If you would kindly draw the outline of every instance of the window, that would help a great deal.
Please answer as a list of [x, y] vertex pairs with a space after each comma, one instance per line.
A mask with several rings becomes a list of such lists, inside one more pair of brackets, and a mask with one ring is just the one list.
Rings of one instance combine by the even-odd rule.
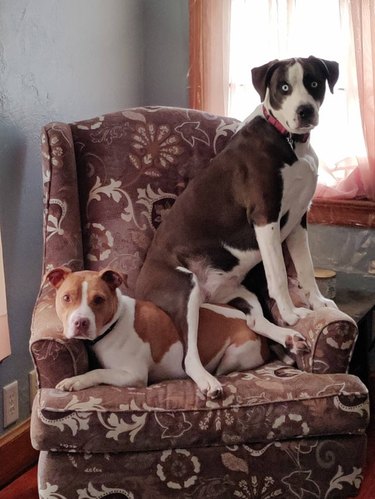
[[229, 99], [228, 114], [243, 120], [259, 103], [259, 97], [251, 83], [250, 68], [261, 65], [268, 61], [276, 58], [283, 59], [297, 56], [306, 57], [311, 55], [339, 62], [340, 68], [340, 78], [336, 85], [334, 96], [327, 90], [325, 100], [320, 112], [320, 124], [312, 133], [314, 147], [320, 160], [319, 175], [319, 183], [325, 186], [335, 186], [350, 175], [358, 165], [357, 157], [362, 158], [367, 156], [362, 131], [357, 85], [354, 77], [355, 68], [351, 68], [347, 62], [354, 60], [350, 53], [353, 49], [351, 27], [349, 16], [348, 4], [339, 0], [313, 0], [277, 1], [232, 0], [231, 8], [229, 90]]
[[[195, 47], [190, 69], [190, 93], [192, 106], [218, 114], [224, 113], [243, 120], [261, 102], [251, 83], [251, 68], [263, 64], [272, 59], [311, 55], [338, 61], [340, 65], [340, 77], [332, 96], [327, 88], [325, 101], [320, 113], [320, 124], [312, 133], [314, 147], [320, 158], [320, 184], [318, 195], [328, 198], [369, 199], [357, 212], [363, 214], [365, 226], [373, 217], [365, 215], [366, 210], [375, 210], [375, 94], [374, 90], [375, 78], [374, 60], [375, 56], [375, 0], [328, 0], [190, 0], [191, 21], [198, 16], [200, 22], [190, 23], [190, 48]], [[219, 51], [211, 33], [229, 33], [226, 41], [223, 35]], [[222, 74], [223, 78], [212, 77], [214, 70], [216, 75]], [[203, 8], [210, 3], [209, 13]], [[220, 93], [217, 88], [221, 85], [224, 90]], [[193, 74], [198, 77], [195, 81], [191, 78]], [[223, 94], [224, 98], [212, 99]], [[340, 205], [335, 201], [335, 210]], [[200, 100], [196, 99], [198, 89]]]

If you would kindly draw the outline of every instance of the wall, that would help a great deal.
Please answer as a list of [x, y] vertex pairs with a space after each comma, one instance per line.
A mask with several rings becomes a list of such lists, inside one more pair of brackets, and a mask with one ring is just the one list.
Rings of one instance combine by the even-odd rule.
[[144, 61], [144, 105], [175, 105], [188, 108], [188, 91], [187, 78], [189, 59], [189, 0], [145, 0], [144, 23], [145, 46]]
[[[0, 0], [0, 222], [2, 231], [12, 351], [12, 355], [0, 364], [0, 399], [2, 394], [1, 387], [17, 378], [20, 386], [20, 422], [28, 416], [29, 407], [27, 374], [32, 368], [28, 347], [29, 331], [32, 310], [40, 282], [42, 246], [41, 232], [42, 224], [42, 191], [39, 134], [42, 125], [51, 121], [73, 121], [124, 108], [144, 104], [143, 69], [144, 46], [143, 17], [144, 2], [139, 0], [86, 0], [72, 1], [50, 0]], [[3, 433], [2, 404], [0, 400], [0, 433]]]

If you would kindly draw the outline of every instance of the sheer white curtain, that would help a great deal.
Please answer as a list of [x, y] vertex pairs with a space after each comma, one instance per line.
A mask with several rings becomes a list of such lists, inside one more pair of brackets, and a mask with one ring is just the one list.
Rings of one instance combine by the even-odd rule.
[[5, 288], [5, 284], [4, 269], [2, 248], [1, 237], [1, 231], [0, 233], [0, 361], [7, 357], [11, 353], [10, 348], [9, 332], [8, 323], [7, 308]]
[[[252, 0], [232, 0], [231, 20], [230, 73], [229, 103], [228, 114], [243, 119], [259, 102], [259, 98], [252, 86], [250, 72], [251, 68], [276, 58], [305, 57], [311, 55], [330, 60], [337, 60], [340, 64], [340, 77], [333, 96], [327, 91], [326, 98], [320, 113], [320, 124], [312, 133], [312, 141], [320, 159], [318, 197], [345, 197], [366, 196], [359, 172], [360, 165], [366, 157], [366, 149], [363, 136], [357, 84], [352, 20], [349, 0], [271, 0], [260, 2]], [[363, 3], [353, 0], [357, 5]]]
[[375, 0], [348, 0], [350, 4], [354, 39], [354, 43], [352, 59], [356, 62], [356, 79], [358, 83], [358, 91], [360, 100], [361, 116], [366, 148], [366, 156], [359, 158], [359, 169], [362, 182], [364, 186], [364, 190], [369, 199], [375, 200]]

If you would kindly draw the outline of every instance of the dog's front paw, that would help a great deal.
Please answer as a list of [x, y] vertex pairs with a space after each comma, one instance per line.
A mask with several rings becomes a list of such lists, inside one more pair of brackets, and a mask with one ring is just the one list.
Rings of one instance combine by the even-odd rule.
[[313, 310], [317, 310], [321, 308], [327, 308], [338, 309], [337, 305], [336, 304], [333, 300], [326, 298], [323, 295], [319, 294], [310, 294], [309, 300], [310, 304], [313, 309]]
[[293, 333], [286, 337], [285, 343], [285, 347], [293, 354], [296, 355], [310, 351], [310, 349], [306, 341], [305, 337], [301, 334], [295, 331], [290, 331]]
[[208, 398], [212, 399], [216, 399], [222, 397], [223, 393], [223, 388], [221, 384], [215, 377], [208, 373], [207, 375], [197, 381], [198, 387], [203, 394]]
[[67, 378], [61, 381], [56, 385], [56, 389], [58, 389], [64, 391], [76, 391], [81, 390], [88, 387], [87, 383], [85, 383], [81, 376], [74, 376], [76, 377]]
[[282, 318], [285, 323], [291, 326], [295, 324], [298, 320], [304, 318], [312, 312], [311, 310], [306, 308], [300, 307], [294, 307], [289, 310], [280, 311], [281, 315]]

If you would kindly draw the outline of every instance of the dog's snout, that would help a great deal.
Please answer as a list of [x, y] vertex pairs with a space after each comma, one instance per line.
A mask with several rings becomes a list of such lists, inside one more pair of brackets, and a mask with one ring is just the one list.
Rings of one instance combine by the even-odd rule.
[[311, 119], [312, 118], [313, 118], [315, 112], [313, 106], [309, 104], [305, 105], [301, 105], [298, 107], [296, 112], [300, 119], [306, 121]]
[[89, 321], [88, 319], [83, 317], [84, 318], [76, 318], [74, 322], [74, 325], [76, 329], [82, 332], [87, 330], [89, 326]]

